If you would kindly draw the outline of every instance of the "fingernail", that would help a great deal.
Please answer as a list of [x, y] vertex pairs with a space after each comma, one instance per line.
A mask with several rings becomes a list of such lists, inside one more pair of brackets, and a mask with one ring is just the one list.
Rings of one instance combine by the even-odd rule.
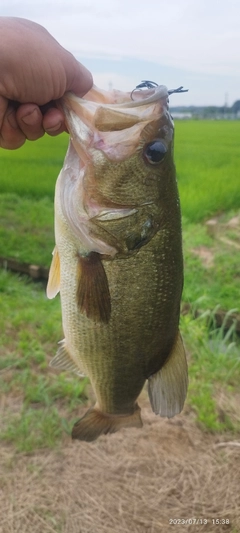
[[35, 125], [39, 118], [39, 113], [36, 107], [32, 112], [26, 115], [21, 118], [22, 122], [24, 122], [26, 125], [31, 126]]
[[47, 128], [45, 131], [48, 133], [53, 133], [58, 131], [62, 126], [62, 122], [60, 122], [56, 125], [51, 127], [52, 128]]

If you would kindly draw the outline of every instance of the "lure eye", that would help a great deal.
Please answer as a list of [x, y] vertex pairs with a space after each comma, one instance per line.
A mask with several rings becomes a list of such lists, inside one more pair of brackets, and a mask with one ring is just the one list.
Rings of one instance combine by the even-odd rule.
[[148, 163], [152, 164], [156, 164], [162, 161], [167, 153], [167, 149], [164, 143], [163, 142], [159, 140], [155, 140], [147, 145], [144, 150], [144, 156]]

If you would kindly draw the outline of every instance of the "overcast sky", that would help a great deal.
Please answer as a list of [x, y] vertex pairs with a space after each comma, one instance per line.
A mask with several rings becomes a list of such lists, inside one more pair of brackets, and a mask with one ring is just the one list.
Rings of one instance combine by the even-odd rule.
[[222, 105], [226, 102], [230, 105], [240, 97], [240, 0], [234, 0], [63, 0], [0, 0], [0, 15], [25, 17], [41, 24], [65, 47], [92, 71], [95, 83], [100, 87], [107, 89], [111, 86], [118, 89], [131, 90], [143, 79], [148, 79], [167, 86], [171, 89], [182, 85], [190, 91], [181, 95], [171, 95], [171, 105]]

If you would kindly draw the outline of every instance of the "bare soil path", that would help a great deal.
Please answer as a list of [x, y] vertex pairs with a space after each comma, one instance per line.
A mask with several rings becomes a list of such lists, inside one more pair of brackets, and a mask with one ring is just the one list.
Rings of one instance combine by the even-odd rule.
[[8, 446], [0, 447], [0, 533], [164, 533], [173, 532], [240, 533], [240, 443], [227, 435], [216, 437], [202, 432], [196, 426], [191, 412], [186, 412], [172, 420], [160, 419], [151, 413], [148, 407], [142, 407], [144, 425], [142, 430], [123, 430], [114, 435], [103, 437], [91, 444], [72, 441], [67, 436], [60, 448], [53, 451], [46, 450], [30, 455], [17, 454]]

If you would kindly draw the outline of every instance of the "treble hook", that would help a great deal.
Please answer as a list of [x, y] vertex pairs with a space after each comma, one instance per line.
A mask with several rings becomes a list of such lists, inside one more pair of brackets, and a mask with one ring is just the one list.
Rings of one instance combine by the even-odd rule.
[[188, 89], [183, 89], [183, 86], [181, 86], [176, 89], [168, 90], [168, 94], [170, 95], [174, 93], [179, 93], [188, 92]]

